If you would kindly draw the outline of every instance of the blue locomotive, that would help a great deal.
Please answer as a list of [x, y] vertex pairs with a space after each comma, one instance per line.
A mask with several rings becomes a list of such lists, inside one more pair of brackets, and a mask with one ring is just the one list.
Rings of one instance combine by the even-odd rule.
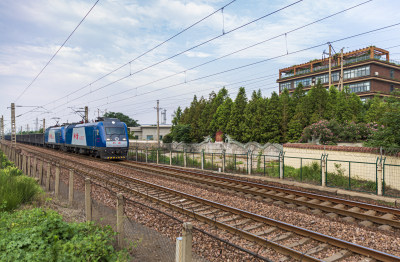
[[[100, 121], [92, 123], [72, 124], [63, 126], [51, 127], [46, 129], [44, 134], [35, 134], [17, 135], [17, 142], [20, 142], [44, 146], [69, 152], [74, 152], [80, 154], [90, 155], [104, 159], [126, 159], [129, 147], [129, 141], [127, 128], [126, 124], [115, 118], [104, 118]], [[6, 139], [9, 140], [12, 138], [7, 136]]]

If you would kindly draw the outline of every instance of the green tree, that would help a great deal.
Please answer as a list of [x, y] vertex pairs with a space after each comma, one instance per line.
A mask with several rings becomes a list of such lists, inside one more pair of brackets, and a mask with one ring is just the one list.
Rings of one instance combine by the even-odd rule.
[[229, 122], [231, 113], [231, 110], [233, 103], [232, 99], [228, 96], [223, 103], [218, 108], [213, 117], [213, 119], [211, 123], [211, 129], [214, 134], [218, 131], [222, 131], [224, 134], [228, 132], [226, 128]]
[[264, 117], [266, 109], [265, 103], [260, 90], [257, 91], [259, 92], [253, 91], [251, 99], [246, 106], [245, 111], [245, 126], [244, 124], [245, 131], [243, 135], [243, 142], [256, 141], [262, 143], [263, 129], [262, 124]]
[[265, 135], [266, 141], [270, 142], [271, 143], [278, 143], [282, 140], [281, 137], [281, 132], [280, 132], [282, 116], [281, 115], [281, 108], [280, 104], [279, 97], [276, 92], [273, 92], [270, 99], [268, 100], [266, 112], [265, 116], [266, 120], [266, 125], [267, 129], [265, 131]]
[[137, 120], [132, 119], [128, 116], [123, 114], [124, 113], [116, 112], [108, 112], [104, 114], [104, 117], [109, 118], [116, 118], [120, 120], [120, 121], [125, 123], [128, 127], [135, 127], [140, 125], [137, 122]]
[[375, 98], [369, 100], [366, 104], [366, 108], [367, 108], [365, 116], [365, 122], [369, 123], [372, 122], [380, 123], [380, 125], [384, 114], [388, 111], [388, 103], [386, 102], [381, 98], [377, 96], [373, 97]]
[[289, 95], [288, 89], [284, 89], [279, 98], [280, 98], [281, 115], [281, 142], [284, 143], [288, 141], [288, 126], [291, 119], [293, 115], [293, 108], [292, 101]]
[[246, 130], [245, 127], [245, 117], [244, 113], [247, 103], [247, 99], [245, 89], [244, 87], [240, 87], [239, 91], [235, 100], [232, 106], [231, 114], [229, 123], [228, 123], [226, 132], [233, 138], [238, 141], [242, 142], [243, 140], [243, 136]]

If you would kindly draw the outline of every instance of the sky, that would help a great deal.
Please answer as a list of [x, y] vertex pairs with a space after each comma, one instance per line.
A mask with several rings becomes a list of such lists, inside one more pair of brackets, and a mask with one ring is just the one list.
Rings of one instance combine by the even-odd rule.
[[[88, 105], [90, 121], [107, 112], [121, 112], [136, 120], [142, 125], [157, 123], [156, 106], [158, 100], [162, 109], [166, 111], [166, 124], [171, 123], [172, 115], [178, 106], [188, 107], [194, 96], [208, 98], [210, 93], [226, 87], [232, 100], [236, 97], [239, 87], [245, 87], [249, 98], [254, 90], [260, 89], [264, 97], [270, 97], [272, 92], [278, 92], [277, 80], [279, 69], [321, 58], [331, 41], [335, 52], [347, 52], [372, 45], [389, 50], [391, 59], [400, 61], [400, 25], [391, 26], [400, 23], [400, 1], [392, 0], [319, 0], [264, 1], [260, 0], [179, 0], [100, 0], [89, 13], [96, 0], [0, 0], [0, 114], [4, 116], [6, 133], [11, 129], [11, 102], [16, 104], [16, 130], [34, 130], [41, 127], [42, 119], [46, 119], [46, 126], [62, 123], [81, 121], [80, 111]], [[367, 34], [363, 33], [383, 27], [388, 27]], [[88, 12], [87, 16], [75, 31], [73, 31]], [[61, 46], [56, 56], [46, 65]]]

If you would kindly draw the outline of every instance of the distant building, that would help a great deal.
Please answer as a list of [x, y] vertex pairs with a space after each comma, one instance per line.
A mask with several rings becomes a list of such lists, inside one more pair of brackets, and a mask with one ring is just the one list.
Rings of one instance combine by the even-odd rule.
[[[389, 51], [372, 46], [343, 54], [343, 85], [349, 88], [350, 93], [355, 93], [363, 100], [371, 98], [375, 95], [388, 96], [394, 89], [400, 89], [400, 62], [390, 60], [389, 55]], [[328, 58], [318, 59], [306, 63], [293, 66], [279, 70], [279, 78], [277, 81], [279, 84], [279, 94], [286, 88], [291, 94], [294, 90], [301, 82], [306, 92], [314, 85], [321, 81], [324, 87], [329, 88], [329, 72]], [[331, 69], [331, 84], [339, 87], [340, 74], [341, 70], [341, 54], [336, 54], [332, 56]]]
[[[155, 125], [141, 125], [143, 126], [133, 127], [129, 127], [130, 132], [134, 132], [134, 136], [135, 136], [137, 140], [146, 140], [150, 141], [153, 140], [157, 141], [157, 126]], [[160, 141], [167, 134], [171, 132], [172, 125], [160, 125]]]

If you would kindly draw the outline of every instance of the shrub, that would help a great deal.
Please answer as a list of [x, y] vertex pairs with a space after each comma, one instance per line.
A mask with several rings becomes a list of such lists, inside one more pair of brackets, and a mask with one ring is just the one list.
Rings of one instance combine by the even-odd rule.
[[41, 191], [41, 189], [34, 179], [29, 177], [23, 176], [21, 171], [14, 167], [8, 165], [8, 167], [0, 171], [0, 211], [10, 211], [20, 206], [21, 204], [29, 202]]
[[11, 213], [3, 212], [0, 216], [0, 261], [127, 261], [128, 256], [126, 251], [116, 252], [111, 244], [113, 242], [115, 234], [109, 226], [102, 228], [91, 222], [83, 223], [73, 223], [69, 224], [63, 221], [61, 216], [54, 211], [37, 208], [30, 210], [23, 210]]

